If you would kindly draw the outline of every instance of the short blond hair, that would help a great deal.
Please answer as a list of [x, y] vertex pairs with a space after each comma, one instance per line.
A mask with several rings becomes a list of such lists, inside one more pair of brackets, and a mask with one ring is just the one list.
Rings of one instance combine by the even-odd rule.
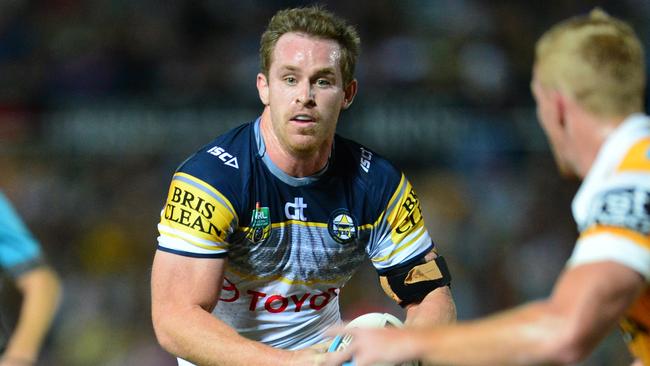
[[344, 85], [350, 83], [354, 78], [355, 65], [360, 52], [360, 38], [355, 28], [347, 23], [341, 18], [326, 10], [322, 6], [313, 6], [280, 10], [272, 17], [265, 31], [262, 35], [260, 43], [260, 67], [262, 72], [268, 76], [274, 48], [279, 38], [284, 34], [292, 32], [301, 33], [316, 37], [335, 41], [340, 45], [341, 51], [340, 64]]
[[610, 16], [597, 7], [588, 15], [571, 18], [556, 25], [544, 34], [537, 43], [535, 62], [537, 80], [544, 86], [554, 88], [570, 95], [588, 111], [602, 117], [626, 116], [643, 110], [646, 75], [643, 48], [633, 29], [625, 22]]

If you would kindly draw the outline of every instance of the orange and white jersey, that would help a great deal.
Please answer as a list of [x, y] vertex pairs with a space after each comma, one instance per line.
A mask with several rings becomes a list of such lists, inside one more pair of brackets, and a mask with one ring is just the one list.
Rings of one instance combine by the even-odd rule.
[[[580, 236], [568, 264], [570, 266], [601, 261], [614, 261], [635, 270], [650, 283], [650, 117], [639, 114], [635, 114], [627, 118], [606, 140], [588, 174], [573, 201], [573, 214], [580, 231]], [[632, 352], [650, 366], [650, 286], [630, 309], [621, 323]]]

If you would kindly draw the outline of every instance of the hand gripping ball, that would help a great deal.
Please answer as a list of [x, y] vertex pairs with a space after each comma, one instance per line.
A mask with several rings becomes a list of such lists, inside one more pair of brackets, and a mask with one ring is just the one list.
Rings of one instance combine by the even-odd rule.
[[[402, 327], [403, 323], [397, 318], [391, 314], [374, 312], [375, 313], [370, 313], [364, 314], [352, 320], [345, 328], [371, 328], [394, 327]], [[328, 348], [327, 352], [336, 352], [344, 349], [349, 345], [352, 340], [352, 336], [346, 334], [336, 336]], [[418, 366], [420, 362], [408, 362], [397, 365], [387, 364], [376, 364], [373, 366]], [[353, 359], [344, 363], [343, 366], [354, 366], [354, 359]]]

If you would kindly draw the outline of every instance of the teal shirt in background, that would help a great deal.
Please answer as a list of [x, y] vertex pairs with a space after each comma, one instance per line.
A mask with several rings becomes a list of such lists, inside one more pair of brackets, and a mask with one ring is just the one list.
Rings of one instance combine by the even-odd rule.
[[42, 264], [43, 262], [40, 246], [16, 212], [13, 207], [4, 194], [0, 191], [0, 269], [11, 277], [15, 278], [28, 271]]

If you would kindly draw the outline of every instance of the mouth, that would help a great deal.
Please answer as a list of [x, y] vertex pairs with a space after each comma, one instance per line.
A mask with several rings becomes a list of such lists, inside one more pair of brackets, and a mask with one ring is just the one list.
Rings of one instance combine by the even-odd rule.
[[314, 116], [307, 114], [299, 114], [292, 116], [290, 120], [291, 122], [302, 123], [311, 123], [316, 122], [316, 118]]

